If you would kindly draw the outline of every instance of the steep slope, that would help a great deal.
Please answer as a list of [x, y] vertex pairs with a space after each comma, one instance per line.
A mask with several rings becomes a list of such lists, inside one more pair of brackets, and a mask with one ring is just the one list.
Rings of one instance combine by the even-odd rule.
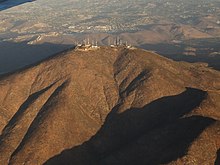
[[1, 120], [0, 153], [0, 164], [30, 165], [47, 164], [141, 164], [199, 164], [208, 161], [204, 164], [214, 163], [217, 159], [217, 151], [220, 147], [220, 127], [219, 123], [220, 117], [220, 73], [199, 64], [193, 64], [172, 61], [153, 53], [138, 49], [100, 47], [102, 48], [88, 51], [74, 50], [62, 54], [32, 67], [0, 79], [0, 116]]

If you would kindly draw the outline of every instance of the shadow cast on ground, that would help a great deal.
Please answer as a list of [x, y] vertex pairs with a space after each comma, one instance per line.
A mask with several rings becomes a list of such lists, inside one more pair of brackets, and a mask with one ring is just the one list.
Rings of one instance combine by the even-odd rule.
[[29, 96], [25, 102], [20, 106], [18, 110], [11, 119], [8, 123], [4, 128], [1, 135], [0, 136], [0, 146], [1, 148], [1, 143], [5, 136], [9, 133], [10, 133], [13, 128], [14, 127], [15, 127], [17, 121], [21, 119], [19, 118], [23, 118], [22, 117], [26, 112], [27, 111], [29, 106], [34, 102], [42, 95], [52, 87], [55, 83], [54, 83], [49, 86]]
[[20, 71], [32, 66], [36, 65], [45, 60], [60, 54], [61, 53], [69, 50], [74, 48], [74, 46], [72, 45], [57, 44], [47, 43], [32, 45], [27, 44], [27, 42], [22, 42], [18, 43], [12, 42], [0, 42], [0, 51], [1, 49], [0, 56], [0, 78], [7, 76], [12, 73], [15, 72]]
[[194, 47], [198, 50], [194, 53], [197, 54], [193, 56], [191, 55], [185, 55], [186, 51], [186, 48], [191, 46], [192, 45], [182, 44], [170, 44], [166, 43], [154, 44], [146, 44], [139, 46], [142, 48], [147, 50], [151, 50], [156, 52], [165, 57], [171, 59], [175, 61], [184, 61], [192, 63], [202, 62], [203, 63], [207, 63], [209, 67], [212, 67], [213, 69], [220, 70], [220, 56], [216, 55], [214, 56], [208, 55], [214, 52], [219, 52], [220, 50], [218, 45], [219, 41], [218, 41], [211, 43], [207, 41], [206, 43], [204, 40], [204, 43], [197, 43], [197, 45], [193, 44], [193, 48]]
[[114, 107], [110, 114], [107, 117], [105, 122], [99, 131], [88, 141], [80, 145], [64, 151], [60, 154], [55, 156], [47, 161], [44, 165], [99, 165], [133, 165], [135, 164], [144, 165], [148, 164], [153, 165], [167, 163], [177, 159], [185, 155], [189, 146], [201, 133], [208, 126], [215, 122], [213, 119], [200, 116], [194, 116], [186, 117], [185, 115], [191, 112], [195, 108], [206, 98], [207, 92], [196, 89], [188, 88], [184, 92], [178, 95], [160, 98], [141, 108], [132, 108], [120, 113], [118, 113], [119, 106]]
[[[69, 79], [67, 79], [60, 85], [56, 88], [50, 96], [47, 101], [42, 107], [30, 125], [28, 130], [24, 136], [21, 143], [19, 145], [12, 154], [11, 157], [12, 157], [18, 153], [24, 146], [26, 142], [30, 138], [32, 134], [37, 128], [38, 125], [39, 127], [39, 124], [44, 116], [45, 115], [49, 112], [47, 111], [51, 111], [52, 110], [48, 107], [51, 107], [51, 104], [56, 104], [57, 100], [55, 99], [56, 100], [52, 100], [57, 97], [62, 90], [68, 85], [69, 81]], [[45, 90], [52, 87], [55, 84], [53, 84], [48, 87], [42, 90]]]
[[0, 0], [0, 11], [8, 9], [22, 4], [35, 1], [36, 0]]
[[220, 165], [220, 148], [217, 152], [217, 159], [216, 157], [215, 165]]

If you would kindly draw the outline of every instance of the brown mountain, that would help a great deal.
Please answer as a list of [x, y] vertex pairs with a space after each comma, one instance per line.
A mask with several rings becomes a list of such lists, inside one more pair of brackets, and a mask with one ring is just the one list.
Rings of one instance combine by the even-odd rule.
[[39, 165], [43, 164], [50, 165], [74, 165], [114, 165], [132, 165], [137, 164], [141, 165], [168, 164], [172, 165], [193, 164], [214, 164], [219, 162], [220, 136], [220, 73], [201, 64], [192, 64], [184, 62], [175, 62], [153, 53], [138, 49], [133, 49], [101, 47], [100, 49], [87, 51], [73, 50], [62, 54], [31, 67], [1, 78], [0, 83], [0, 165], [22, 165]]

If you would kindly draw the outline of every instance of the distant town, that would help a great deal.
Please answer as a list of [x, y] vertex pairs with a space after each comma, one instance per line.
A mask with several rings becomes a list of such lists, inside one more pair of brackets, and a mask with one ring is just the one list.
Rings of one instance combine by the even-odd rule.
[[45, 33], [51, 31], [61, 32], [66, 34], [85, 33], [111, 33], [134, 32], [147, 29], [156, 24], [172, 23], [176, 24], [195, 25], [207, 18], [208, 23], [198, 26], [198, 29], [202, 31], [219, 28], [220, 26], [220, 20], [219, 16], [220, 10], [219, 2], [216, 0], [211, 0], [207, 1], [203, 0], [199, 1], [192, 1], [166, 0], [140, 0], [132, 1], [130, 0], [122, 2], [118, 0], [109, 1], [109, 0], [100, 1], [96, 0], [84, 0], [80, 1], [74, 0], [73, 1], [65, 0], [59, 3], [51, 3], [47, 0], [42, 1], [37, 1], [16, 7], [16, 10], [11, 9], [1, 12], [0, 31], [0, 37], [5, 34], [10, 32], [14, 35], [18, 34], [21, 35], [28, 34]]
[[[175, 60], [182, 60], [191, 62], [195, 62], [199, 61], [208, 63], [215, 68], [220, 68], [218, 60], [220, 59], [220, 50], [219, 46], [220, 38], [220, 5], [219, 0], [195, 0], [191, 1], [171, 0], [128, 0], [124, 1], [118, 0], [61, 0], [63, 1], [53, 0], [55, 3], [51, 3], [52, 0], [38, 0], [31, 2], [25, 3], [1, 11], [0, 26], [0, 44], [5, 45], [12, 43], [20, 43], [29, 45], [38, 45], [46, 43], [50, 43], [69, 48], [74, 45], [82, 44], [86, 45], [84, 39], [91, 38], [90, 42], [93, 46], [114, 45], [118, 45], [114, 42], [117, 35], [121, 39], [124, 45], [131, 45], [153, 51]], [[0, 3], [0, 8], [4, 7]]]

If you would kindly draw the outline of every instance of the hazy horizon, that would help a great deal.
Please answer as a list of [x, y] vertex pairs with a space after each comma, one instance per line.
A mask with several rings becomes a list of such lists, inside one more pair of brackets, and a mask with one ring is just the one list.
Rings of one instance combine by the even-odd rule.
[[[198, 59], [187, 61], [200, 61], [210, 63], [210, 61], [214, 61], [219, 60], [220, 49], [215, 44], [220, 41], [220, 0], [212, 0], [208, 1], [202, 0], [197, 1], [163, 0], [137, 0], [133, 1], [129, 0], [125, 1], [116, 0], [112, 1], [106, 0], [102, 1], [98, 0], [38, 0], [34, 1], [28, 0], [19, 0], [17, 1], [9, 0], [0, 3], [0, 45], [6, 42], [23, 43], [28, 43], [27, 47], [31, 44], [41, 44], [48, 42], [52, 44], [69, 45], [73, 45], [78, 42], [82, 42], [84, 38], [92, 37], [91, 39], [97, 40], [100, 45], [106, 45], [118, 35], [123, 40], [135, 46], [156, 51], [161, 54], [173, 59], [187, 60], [189, 57], [198, 56]], [[158, 51], [157, 45], [169, 45]], [[207, 44], [201, 48], [198, 44], [202, 42]], [[9, 58], [1, 52], [1, 58]], [[211, 62], [211, 66], [213, 66], [213, 62]], [[11, 57], [16, 56], [12, 54]], [[211, 57], [214, 56], [214, 60]], [[179, 52], [179, 54], [174, 53]]]

